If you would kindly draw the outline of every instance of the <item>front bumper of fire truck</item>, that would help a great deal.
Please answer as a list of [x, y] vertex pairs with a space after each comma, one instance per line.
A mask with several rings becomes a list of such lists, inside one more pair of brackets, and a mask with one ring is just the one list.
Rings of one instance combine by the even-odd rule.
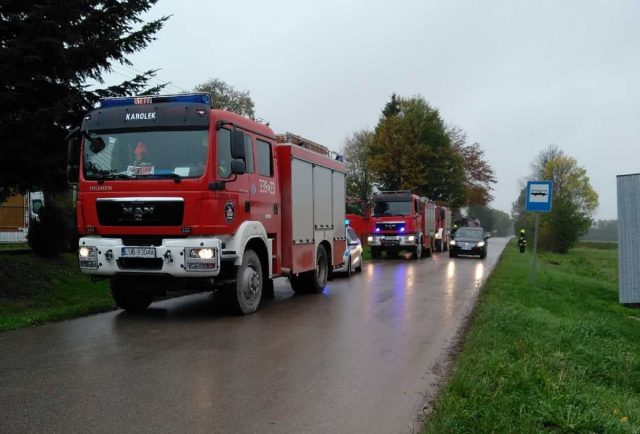
[[225, 258], [222, 248], [222, 240], [215, 238], [192, 238], [164, 239], [159, 246], [125, 244], [121, 238], [89, 237], [80, 238], [78, 251], [80, 270], [88, 274], [108, 276], [118, 274], [130, 273], [135, 274], [166, 274], [178, 277], [213, 277], [219, 275], [222, 261], [236, 258]]
[[417, 242], [417, 238], [415, 234], [399, 235], [391, 235], [387, 234], [383, 235], [379, 235], [369, 235], [367, 238], [368, 244], [371, 246], [415, 246]]

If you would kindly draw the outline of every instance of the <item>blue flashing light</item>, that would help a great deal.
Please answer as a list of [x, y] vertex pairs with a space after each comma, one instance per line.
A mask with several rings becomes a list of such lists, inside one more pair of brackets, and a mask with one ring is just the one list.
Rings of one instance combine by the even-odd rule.
[[403, 226], [400, 227], [400, 232], [405, 232], [405, 227]]
[[381, 228], [380, 230], [380, 227], [376, 227], [375, 230], [376, 232], [380, 232]]
[[99, 103], [101, 108], [106, 108], [136, 105], [141, 105], [159, 103], [168, 103], [172, 102], [183, 103], [201, 103], [211, 107], [211, 95], [204, 93], [197, 93], [193, 94], [185, 94], [161, 96], [146, 96], [130, 97], [104, 98], [100, 99]]

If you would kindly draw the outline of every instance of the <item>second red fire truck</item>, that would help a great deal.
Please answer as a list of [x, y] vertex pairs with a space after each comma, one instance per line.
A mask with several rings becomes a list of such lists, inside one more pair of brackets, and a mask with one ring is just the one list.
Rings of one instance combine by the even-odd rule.
[[425, 198], [417, 196], [409, 191], [383, 191], [373, 195], [371, 200], [370, 227], [370, 234], [367, 238], [372, 258], [379, 258], [384, 251], [388, 256], [403, 250], [411, 251], [413, 259], [418, 259], [424, 256], [429, 256], [433, 253], [435, 245], [436, 223], [436, 205]]

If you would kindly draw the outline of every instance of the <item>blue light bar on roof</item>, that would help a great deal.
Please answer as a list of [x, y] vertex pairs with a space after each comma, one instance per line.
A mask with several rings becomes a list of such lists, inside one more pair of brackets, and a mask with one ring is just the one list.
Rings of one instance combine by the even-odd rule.
[[128, 97], [106, 98], [100, 99], [99, 103], [101, 108], [105, 108], [135, 105], [141, 105], [148, 104], [177, 102], [178, 103], [200, 103], [205, 104], [211, 107], [211, 95], [204, 93], [197, 93], [193, 94], [184, 94], [161, 96], [148, 96]]

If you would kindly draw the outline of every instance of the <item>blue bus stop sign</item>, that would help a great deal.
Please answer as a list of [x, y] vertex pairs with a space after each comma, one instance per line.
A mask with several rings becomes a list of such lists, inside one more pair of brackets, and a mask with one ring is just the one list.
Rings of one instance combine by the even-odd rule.
[[525, 210], [533, 212], [547, 212], [551, 211], [553, 185], [553, 181], [530, 181], [527, 183], [526, 196], [526, 203]]

